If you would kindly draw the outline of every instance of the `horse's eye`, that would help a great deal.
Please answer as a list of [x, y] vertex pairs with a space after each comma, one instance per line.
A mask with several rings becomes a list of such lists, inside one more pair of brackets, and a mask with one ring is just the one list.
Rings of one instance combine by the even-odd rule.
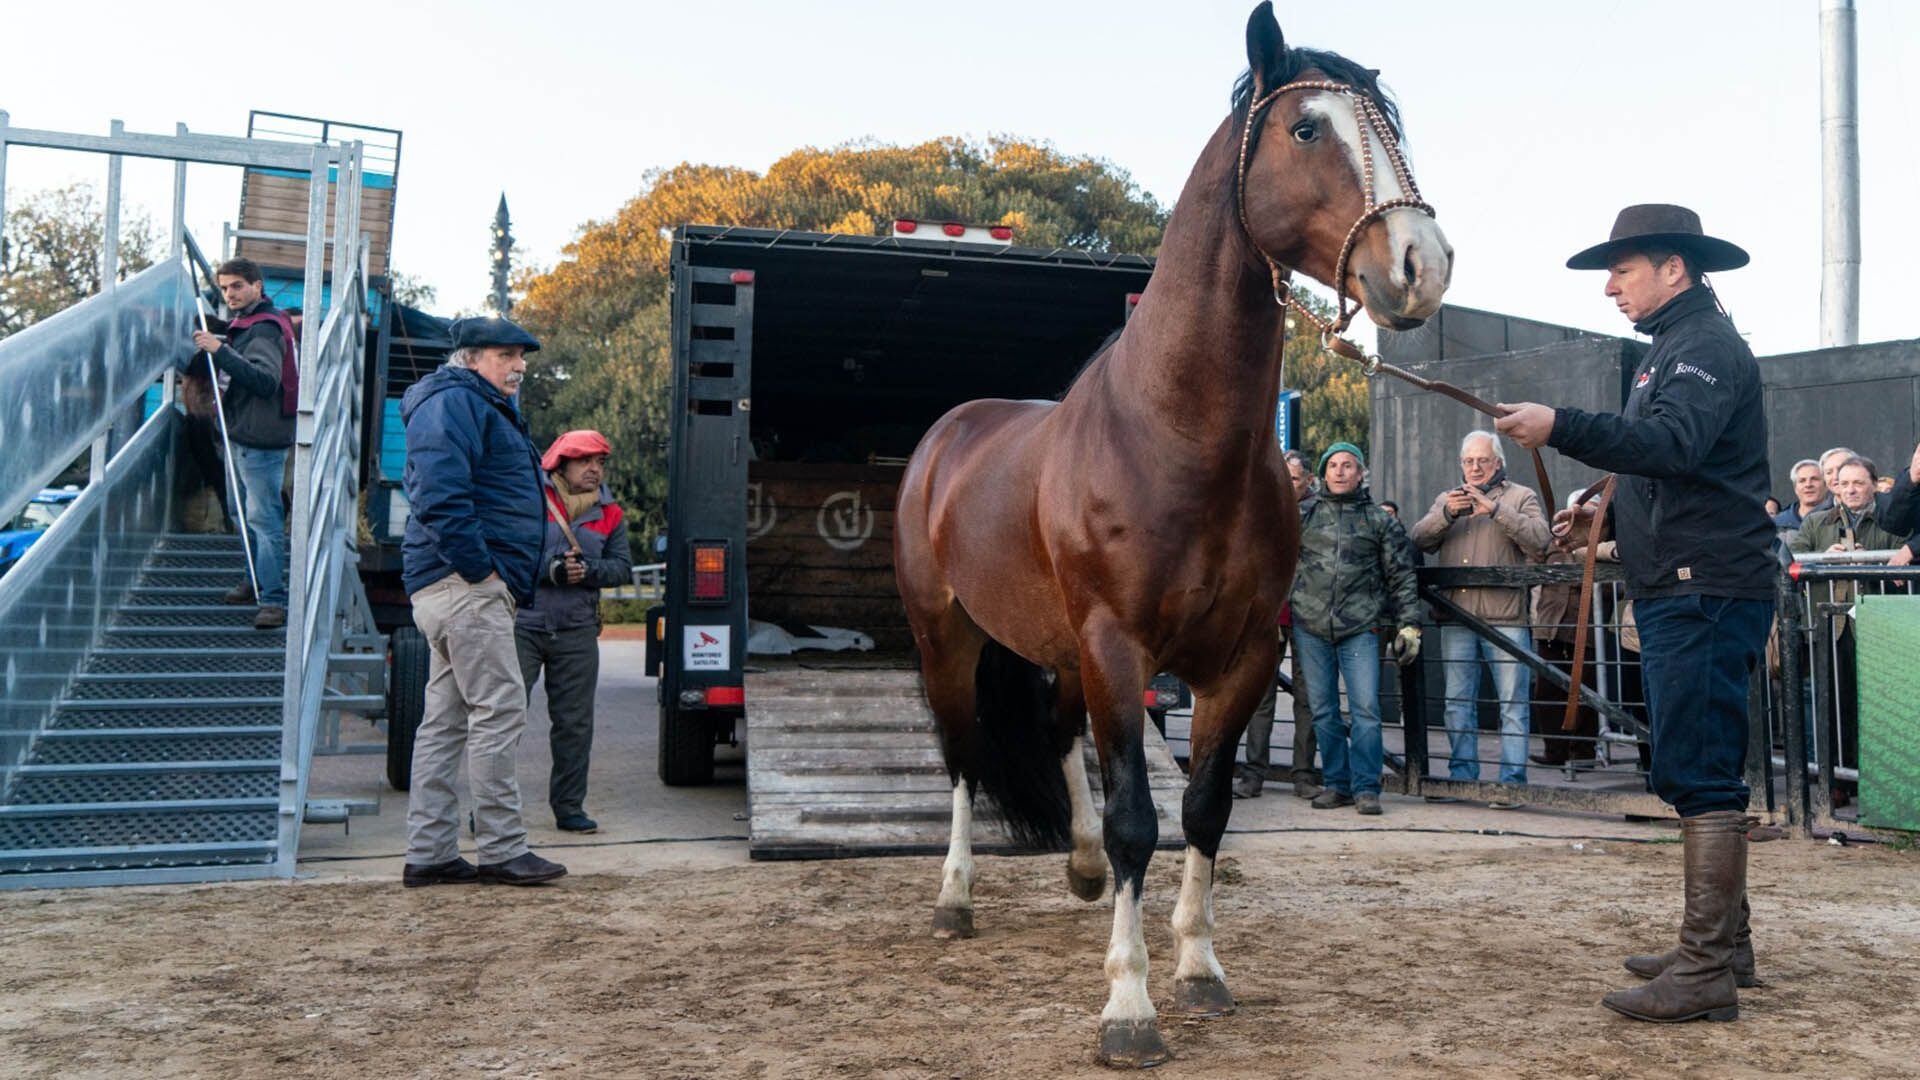
[[1317, 127], [1312, 121], [1303, 121], [1291, 128], [1291, 134], [1298, 143], [1311, 143], [1317, 136]]

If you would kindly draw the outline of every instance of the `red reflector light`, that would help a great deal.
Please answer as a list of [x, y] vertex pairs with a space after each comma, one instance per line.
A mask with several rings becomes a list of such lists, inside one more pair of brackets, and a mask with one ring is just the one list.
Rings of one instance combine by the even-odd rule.
[[744, 687], [709, 687], [706, 692], [706, 703], [711, 706], [744, 706]]
[[965, 231], [965, 225], [957, 223], [947, 223], [942, 226], [943, 233], [949, 237], [960, 237], [964, 235]]
[[893, 227], [896, 232], [911, 234], [917, 230], [918, 224], [916, 221], [905, 219], [899, 219], [894, 222]]
[[1803, 569], [1802, 564], [1796, 561], [1791, 564], [1788, 568], [1788, 573], [1791, 579], [1795, 581], [1799, 581]]
[[753, 285], [755, 278], [754, 272], [749, 270], [737, 270], [730, 273], [730, 280], [733, 285]]
[[1011, 240], [1013, 235], [1013, 228], [1005, 226], [998, 226], [990, 228], [990, 234], [993, 239], [1000, 240]]
[[693, 550], [692, 600], [719, 601], [726, 599], [727, 585], [727, 548], [723, 545], [696, 545]]
[[1144, 692], [1144, 699], [1143, 703], [1145, 708], [1152, 709], [1158, 706], [1158, 692], [1150, 689]]
[[1126, 304], [1130, 306], [1136, 305], [1141, 301], [1142, 293], [1127, 293], [1125, 299]]

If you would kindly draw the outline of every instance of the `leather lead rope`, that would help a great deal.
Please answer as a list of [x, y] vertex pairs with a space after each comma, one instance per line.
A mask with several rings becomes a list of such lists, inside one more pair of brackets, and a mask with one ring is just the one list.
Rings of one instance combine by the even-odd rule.
[[[1323, 344], [1329, 351], [1360, 363], [1369, 377], [1376, 377], [1380, 374], [1392, 375], [1419, 388], [1446, 396], [1496, 420], [1509, 412], [1445, 381], [1427, 379], [1375, 357], [1369, 357], [1350, 341], [1336, 336], [1323, 338]], [[1549, 519], [1558, 508], [1558, 503], [1541, 454], [1536, 448], [1530, 452], [1543, 505], [1552, 508], [1548, 513]]]
[[1583, 505], [1598, 489], [1598, 502], [1589, 527], [1582, 572], [1569, 689], [1561, 729], [1564, 733], [1576, 729], [1590, 625], [1589, 614], [1591, 610], [1599, 539], [1617, 480], [1616, 475], [1610, 474], [1594, 486], [1581, 493], [1577, 501]]

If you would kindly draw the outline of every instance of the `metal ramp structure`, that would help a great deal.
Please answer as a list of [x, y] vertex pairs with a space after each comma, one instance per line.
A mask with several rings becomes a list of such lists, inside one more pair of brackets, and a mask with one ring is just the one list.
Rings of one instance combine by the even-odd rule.
[[[221, 880], [292, 876], [317, 736], [345, 712], [374, 713], [383, 707], [384, 641], [373, 629], [354, 569], [368, 250], [359, 228], [362, 148], [359, 142], [294, 143], [191, 134], [135, 135], [116, 122], [106, 137], [16, 128], [0, 111], [0, 215], [4, 215], [6, 150], [22, 145], [103, 154], [109, 162], [100, 294], [1, 341], [0, 350], [0, 518], [9, 517], [45, 484], [83, 456], [89, 463], [89, 485], [0, 583], [0, 888]], [[289, 622], [284, 630], [254, 631], [251, 608], [222, 605], [221, 594], [246, 574], [239, 536], [180, 533], [184, 418], [175, 398], [175, 365], [190, 353], [196, 296], [211, 285], [212, 272], [183, 225], [187, 162], [213, 163], [338, 181], [308, 185], [303, 272], [307, 308], [299, 345], [300, 382], [289, 537]], [[125, 155], [175, 162], [171, 257], [122, 282], [118, 278], [119, 175]]]
[[[779, 667], [747, 674], [747, 776], [750, 816], [749, 853], [756, 860], [808, 859], [882, 855], [945, 854], [949, 841], [952, 791], [916, 670], [824, 666], [812, 669]], [[1150, 791], [1157, 811], [1160, 849], [1184, 847], [1180, 813], [1187, 780], [1153, 723], [1144, 725]], [[985, 802], [977, 803], [972, 832], [975, 853], [1019, 853]], [[1088, 739], [1084, 751], [1096, 806], [1105, 809], [1096, 750]]]

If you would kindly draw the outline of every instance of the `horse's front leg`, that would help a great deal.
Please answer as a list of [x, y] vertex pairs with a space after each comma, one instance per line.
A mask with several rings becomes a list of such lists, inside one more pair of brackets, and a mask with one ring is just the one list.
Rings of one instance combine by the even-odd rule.
[[1213, 892], [1215, 861], [1232, 805], [1231, 788], [1236, 749], [1251, 714], [1274, 677], [1278, 645], [1271, 641], [1249, 650], [1218, 684], [1195, 698], [1189, 782], [1184, 795], [1182, 821], [1187, 844], [1182, 886], [1172, 919], [1176, 942], [1175, 999], [1177, 1009], [1190, 1016], [1213, 1017], [1231, 1014], [1236, 1008], [1213, 948], [1214, 917]]
[[1148, 785], [1143, 739], [1144, 713], [1140, 700], [1146, 680], [1140, 651], [1113, 624], [1095, 624], [1082, 630], [1082, 675], [1091, 724], [1106, 781], [1107, 800], [1104, 815], [1104, 846], [1114, 874], [1114, 920], [1104, 968], [1110, 983], [1110, 994], [1101, 1016], [1099, 1058], [1103, 1064], [1122, 1067], [1149, 1067], [1169, 1060], [1172, 1056], [1160, 1034], [1147, 986], [1148, 958], [1142, 923], [1142, 892], [1147, 868], [1157, 841], [1157, 820]]

